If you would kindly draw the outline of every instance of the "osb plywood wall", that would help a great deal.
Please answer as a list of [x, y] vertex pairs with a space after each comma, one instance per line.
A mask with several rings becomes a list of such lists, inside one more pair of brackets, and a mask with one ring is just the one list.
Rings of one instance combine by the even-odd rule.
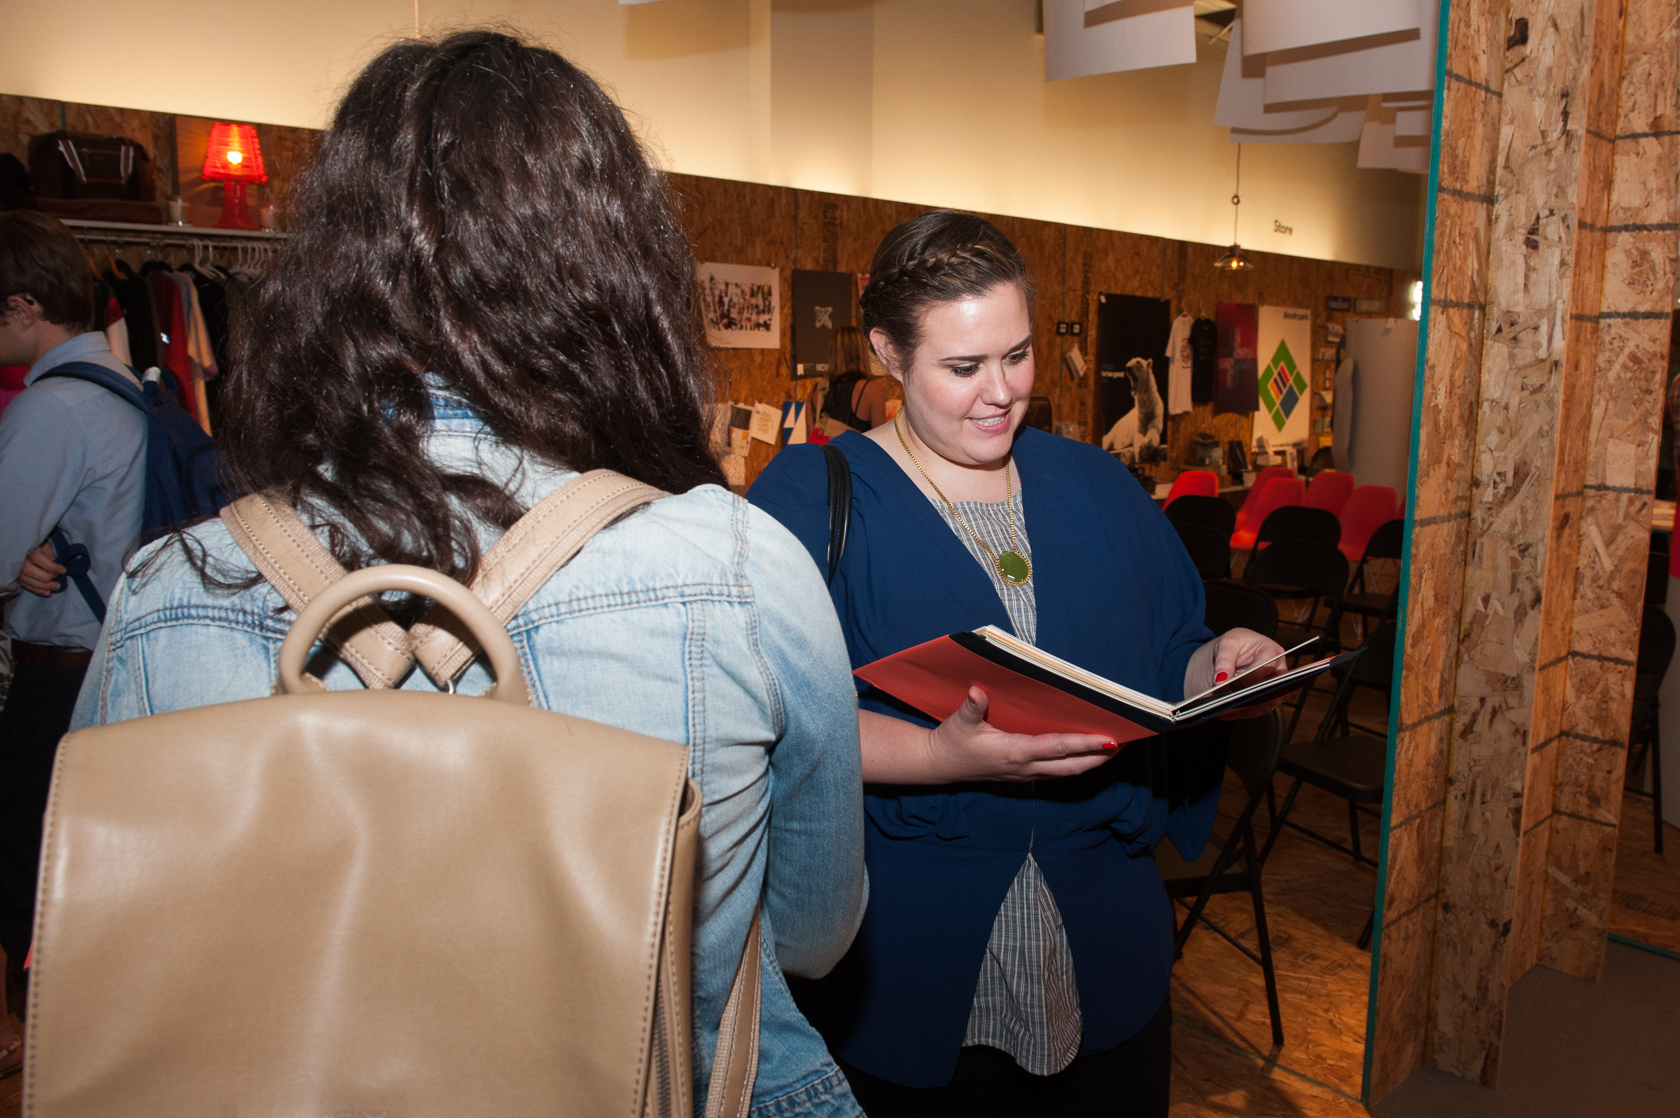
[[[1075, 424], [1080, 437], [1095, 443], [1104, 432], [1096, 429], [1096, 307], [1100, 292], [1170, 299], [1175, 313], [1212, 314], [1218, 302], [1268, 303], [1309, 309], [1314, 319], [1314, 351], [1325, 339], [1324, 322], [1344, 323], [1350, 314], [1324, 311], [1326, 295], [1383, 300], [1388, 316], [1406, 314], [1409, 288], [1417, 273], [1255, 252], [1253, 272], [1232, 274], [1212, 268], [1224, 248], [1126, 233], [994, 215], [990, 217], [1021, 251], [1038, 292], [1034, 329], [1037, 376], [1035, 392], [1050, 398], [1056, 424]], [[929, 208], [923, 206], [674, 174], [673, 181], [699, 260], [779, 267], [784, 309], [791, 299], [791, 273], [795, 268], [866, 273], [878, 243], [894, 226]], [[723, 388], [730, 400], [749, 405], [805, 398], [809, 385], [792, 377], [789, 315], [784, 314], [782, 350], [717, 350]], [[1168, 420], [1169, 461], [1157, 474], [1166, 479], [1175, 475], [1196, 432], [1212, 431], [1220, 441], [1250, 439], [1250, 417], [1213, 414], [1209, 404]], [[748, 460], [749, 481], [771, 459], [775, 449], [755, 441]], [[1077, 378], [1062, 359], [1077, 344], [1087, 359], [1087, 375]], [[1056, 334], [1057, 321], [1084, 322], [1086, 332], [1078, 337]], [[1313, 389], [1322, 388], [1331, 362], [1313, 362]]]
[[[153, 162], [160, 221], [165, 214], [161, 204], [171, 197], [186, 196], [191, 207], [189, 223], [213, 225], [220, 215], [222, 204], [221, 184], [205, 184], [198, 177], [211, 121], [171, 114], [0, 94], [0, 151], [12, 154], [27, 166], [29, 137], [59, 130], [124, 136], [145, 146]], [[269, 183], [248, 188], [247, 197], [254, 210], [267, 202], [284, 203], [285, 190], [310, 155], [319, 133], [310, 129], [258, 124], [257, 129]]]
[[[1384, 300], [1386, 315], [1404, 315], [1415, 273], [1254, 252], [1252, 273], [1216, 272], [1212, 266], [1223, 248], [1155, 237], [1007, 217], [992, 217], [1025, 258], [1038, 292], [1035, 323], [1036, 393], [1050, 398], [1055, 420], [1088, 441], [1100, 441], [1096, 401], [1096, 305], [1100, 292], [1171, 299], [1174, 312], [1211, 315], [1219, 302], [1267, 303], [1309, 309], [1314, 321], [1314, 358], [1325, 339], [1324, 323], [1345, 321], [1349, 314], [1325, 311], [1325, 296]], [[721, 396], [739, 403], [777, 403], [807, 397], [812, 383], [794, 380], [791, 364], [791, 274], [794, 268], [867, 273], [876, 246], [889, 229], [929, 207], [677, 174], [671, 179], [698, 260], [777, 267], [782, 279], [783, 335], [779, 350], [715, 350]], [[184, 197], [192, 223], [213, 225], [221, 209], [221, 187], [197, 178], [209, 121], [199, 118], [0, 95], [0, 148], [26, 160], [28, 136], [58, 129], [127, 135], [147, 145], [156, 165], [158, 199]], [[278, 204], [283, 226], [286, 189], [311, 154], [318, 132], [258, 124], [269, 183], [248, 193], [254, 212], [267, 201]], [[1250, 417], [1212, 414], [1212, 405], [1168, 420], [1169, 460], [1156, 471], [1165, 480], [1176, 474], [1196, 433], [1210, 430], [1221, 442], [1250, 439]], [[754, 441], [748, 461], [749, 482], [773, 456], [775, 448]], [[1072, 375], [1063, 358], [1077, 344], [1089, 364], [1085, 377]], [[1332, 364], [1313, 361], [1314, 405]], [[1078, 337], [1056, 335], [1057, 321], [1082, 321], [1086, 332]]]
[[1680, 113], [1676, 84], [1677, 0], [1468, 0], [1451, 11], [1431, 292], [1395, 771], [1392, 790], [1370, 1097], [1377, 1100], [1423, 1062], [1490, 1084], [1497, 1082], [1509, 985], [1537, 962], [1592, 979], [1602, 968], [1639, 629], [1677, 253], [1676, 139]]

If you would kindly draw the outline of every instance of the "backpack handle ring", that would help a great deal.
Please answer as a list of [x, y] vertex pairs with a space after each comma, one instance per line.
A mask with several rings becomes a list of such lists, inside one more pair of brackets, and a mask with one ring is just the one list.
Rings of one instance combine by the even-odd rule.
[[300, 613], [283, 642], [279, 655], [279, 688], [283, 693], [295, 694], [322, 690], [320, 682], [304, 674], [304, 665], [315, 640], [346, 607], [369, 595], [394, 590], [429, 598], [441, 604], [465, 624], [488, 657], [497, 682], [483, 696], [524, 706], [530, 705], [530, 698], [519, 655], [504, 627], [484, 603], [465, 586], [443, 574], [417, 566], [401, 564], [383, 564], [354, 571], [323, 589]]

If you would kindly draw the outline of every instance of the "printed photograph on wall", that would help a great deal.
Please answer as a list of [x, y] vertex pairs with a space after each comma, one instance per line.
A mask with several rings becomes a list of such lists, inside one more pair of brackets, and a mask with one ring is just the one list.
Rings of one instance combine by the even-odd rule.
[[1168, 368], [1166, 349], [1171, 332], [1171, 304], [1163, 299], [1099, 292], [1097, 352], [1101, 388], [1098, 401], [1104, 432], [1101, 445], [1129, 465], [1164, 460], [1166, 379]]
[[778, 268], [705, 262], [698, 265], [697, 272], [708, 343], [719, 348], [776, 349], [781, 346], [781, 318], [780, 275]]

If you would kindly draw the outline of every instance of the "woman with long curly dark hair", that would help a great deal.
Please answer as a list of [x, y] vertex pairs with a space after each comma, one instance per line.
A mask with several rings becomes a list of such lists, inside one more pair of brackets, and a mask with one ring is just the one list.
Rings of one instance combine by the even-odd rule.
[[[477, 31], [389, 47], [354, 80], [293, 200], [297, 223], [275, 265], [253, 290], [236, 334], [239, 360], [219, 434], [237, 486], [297, 509], [344, 568], [408, 562], [470, 580], [489, 546], [527, 510], [582, 471], [606, 467], [672, 493], [602, 531], [508, 622], [537, 705], [685, 744], [704, 798], [694, 930], [695, 1089], [705, 1099], [724, 1000], [760, 898], [775, 961], [792, 974], [824, 974], [848, 947], [864, 906], [857, 723], [844, 644], [817, 571], [790, 533], [725, 490], [705, 437], [712, 381], [698, 324], [693, 257], [661, 175], [650, 165], [620, 111], [588, 76], [554, 53], [501, 34]], [[196, 525], [140, 554], [116, 592], [76, 716], [77, 727], [268, 694], [291, 613], [278, 592], [258, 576], [221, 520]], [[805, 1114], [856, 1114], [846, 1082], [790, 1000], [778, 966], [765, 962], [755, 1105], [796, 1099]], [[410, 670], [400, 687], [483, 689], [491, 677], [477, 662], [453, 680]], [[334, 689], [360, 685], [341, 649], [323, 648], [323, 680]]]

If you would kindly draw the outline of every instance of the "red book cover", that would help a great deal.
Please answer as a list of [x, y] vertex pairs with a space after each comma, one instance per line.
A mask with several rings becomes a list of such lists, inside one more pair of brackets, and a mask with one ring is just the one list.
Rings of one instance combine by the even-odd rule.
[[1030, 678], [964, 648], [948, 635], [909, 648], [854, 670], [856, 676], [941, 722], [965, 702], [969, 686], [978, 686], [989, 696], [987, 723], [1006, 732], [1029, 734], [1068, 732], [1099, 734], [1122, 744], [1159, 732], [1040, 681]]

